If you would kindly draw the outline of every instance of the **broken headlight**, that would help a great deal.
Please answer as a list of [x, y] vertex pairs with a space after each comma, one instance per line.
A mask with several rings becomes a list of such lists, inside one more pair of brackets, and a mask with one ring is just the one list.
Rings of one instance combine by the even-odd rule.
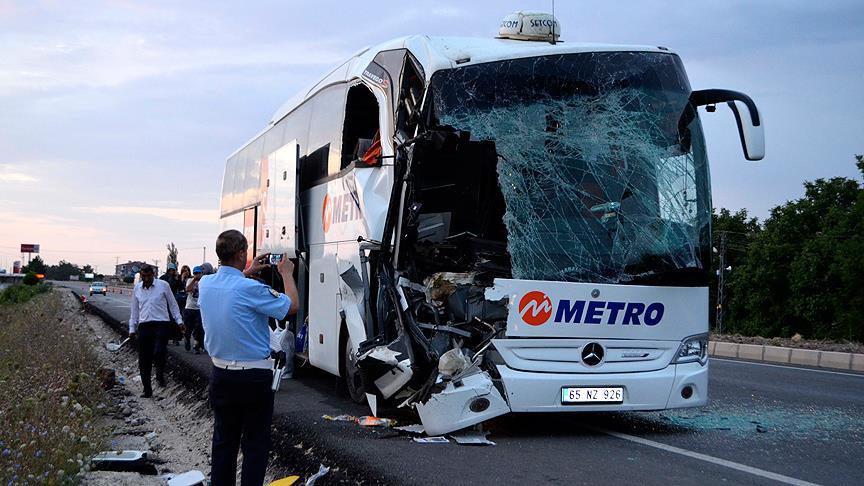
[[698, 362], [703, 365], [707, 364], [708, 356], [708, 334], [699, 334], [701, 335], [692, 336], [684, 339], [677, 352], [675, 359], [673, 359], [673, 364], [680, 364], [694, 362]]

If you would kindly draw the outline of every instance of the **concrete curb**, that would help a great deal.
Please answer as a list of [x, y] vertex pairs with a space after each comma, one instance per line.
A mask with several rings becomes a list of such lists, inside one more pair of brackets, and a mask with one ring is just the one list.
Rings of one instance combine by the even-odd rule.
[[864, 372], [864, 354], [827, 351], [780, 347], [776, 346], [744, 344], [715, 341], [709, 341], [709, 355], [717, 357], [737, 358], [755, 361], [809, 366], [823, 368]]

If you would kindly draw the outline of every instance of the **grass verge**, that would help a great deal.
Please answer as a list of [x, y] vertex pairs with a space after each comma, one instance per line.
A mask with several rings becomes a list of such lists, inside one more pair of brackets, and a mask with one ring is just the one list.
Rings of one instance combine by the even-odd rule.
[[99, 386], [97, 371], [100, 367], [97, 356], [84, 338], [73, 332], [71, 320], [79, 319], [78, 313], [66, 315], [60, 294], [48, 293], [24, 303], [0, 306], [0, 424], [0, 484], [76, 484], [80, 477], [79, 473], [87, 469], [87, 459], [100, 449], [107, 433], [97, 423], [100, 407], [104, 407], [106, 394]]

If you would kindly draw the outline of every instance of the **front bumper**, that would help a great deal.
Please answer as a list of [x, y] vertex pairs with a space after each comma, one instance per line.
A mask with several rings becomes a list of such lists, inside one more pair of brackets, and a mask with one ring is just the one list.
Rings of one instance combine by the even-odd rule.
[[[608, 411], [643, 411], [704, 406], [707, 402], [708, 364], [687, 363], [678, 365], [672, 364], [661, 370], [630, 373], [551, 373], [518, 371], [502, 364], [497, 366], [505, 392], [505, 398], [513, 412]], [[561, 404], [561, 388], [568, 386], [620, 386], [624, 388], [624, 401], [619, 404]], [[686, 399], [682, 397], [682, 390], [689, 386], [692, 390], [692, 395]]]

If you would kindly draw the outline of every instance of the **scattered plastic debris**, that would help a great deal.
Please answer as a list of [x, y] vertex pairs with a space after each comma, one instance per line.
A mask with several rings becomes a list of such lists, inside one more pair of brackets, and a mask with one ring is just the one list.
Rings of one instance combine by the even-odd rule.
[[394, 430], [405, 432], [413, 434], [424, 434], [425, 430], [422, 424], [413, 424], [409, 425], [397, 427], [394, 427]]
[[392, 419], [382, 418], [371, 416], [363, 416], [358, 419], [357, 422], [360, 425], [366, 427], [379, 427], [377, 426], [389, 427], [394, 426], [396, 422]]
[[139, 462], [145, 460], [148, 452], [136, 450], [124, 450], [122, 451], [104, 451], [97, 454], [92, 458], [92, 462]]
[[458, 444], [465, 445], [496, 445], [496, 443], [487, 439], [488, 432], [486, 431], [463, 430], [455, 433], [451, 433], [450, 437], [454, 439]]
[[320, 464], [319, 471], [306, 480], [305, 486], [310, 486], [314, 485], [317, 480], [324, 476], [330, 471], [330, 467], [326, 467], [322, 464]]
[[373, 394], [369, 393], [366, 393], [367, 403], [369, 406], [373, 416], [377, 416], [377, 396]]
[[111, 342], [105, 344], [106, 349], [112, 352], [115, 352], [122, 348], [130, 339], [131, 338], [127, 338], [120, 343], [119, 344]]
[[342, 421], [357, 422], [358, 418], [352, 415], [342, 414], [337, 416], [325, 415], [321, 415], [323, 419], [331, 421]]
[[167, 482], [168, 486], [194, 486], [202, 484], [206, 481], [206, 477], [201, 471], [195, 470], [191, 470], [171, 477]]
[[415, 442], [427, 444], [438, 443], [447, 443], [451, 442], [445, 437], [441, 436], [434, 436], [432, 437], [419, 437], [413, 438], [414, 443]]
[[269, 486], [291, 486], [295, 484], [300, 478], [299, 476], [294, 475], [276, 480], [269, 483]]

